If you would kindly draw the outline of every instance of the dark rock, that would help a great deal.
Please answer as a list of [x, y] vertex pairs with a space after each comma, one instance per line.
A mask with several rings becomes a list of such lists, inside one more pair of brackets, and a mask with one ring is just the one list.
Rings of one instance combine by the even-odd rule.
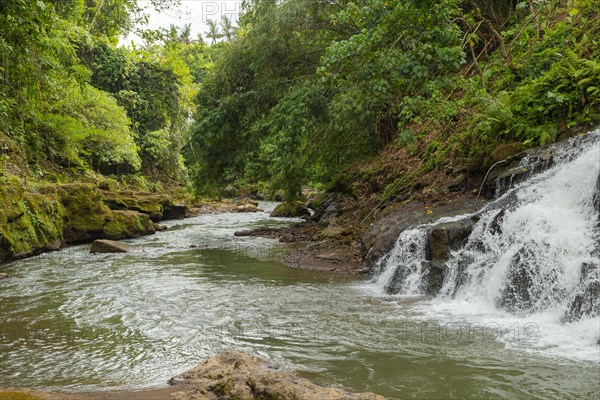
[[124, 253], [132, 251], [134, 248], [127, 244], [115, 241], [103, 239], [100, 239], [93, 242], [90, 249], [90, 253]]
[[501, 144], [495, 148], [492, 152], [490, 156], [491, 162], [494, 163], [502, 161], [514, 156], [519, 153], [523, 150], [523, 144], [519, 142], [515, 142], [511, 143], [505, 143]]
[[398, 207], [374, 224], [362, 237], [362, 244], [367, 253], [366, 258], [366, 263], [369, 268], [373, 268], [381, 258], [391, 251], [400, 233], [409, 228], [422, 224], [430, 223], [434, 222], [443, 216], [450, 216], [464, 214], [479, 210], [486, 203], [467, 197], [462, 197], [443, 205], [438, 205], [432, 213], [428, 213], [426, 205], [423, 203], [414, 202]]
[[324, 225], [332, 224], [336, 223], [336, 220], [340, 213], [339, 206], [341, 193], [327, 193], [324, 193], [316, 197], [311, 201], [309, 205], [314, 211], [313, 215], [309, 217], [311, 221], [319, 222]]
[[427, 255], [428, 263], [424, 265], [424, 273], [426, 284], [425, 290], [428, 295], [437, 295], [443, 284], [448, 269], [446, 264], [450, 258], [452, 251], [457, 251], [463, 247], [467, 242], [477, 220], [477, 218], [466, 218], [457, 221], [449, 222], [436, 225], [429, 230], [427, 238]]
[[427, 239], [428, 257], [434, 264], [444, 263], [450, 258], [450, 252], [458, 250], [465, 245], [473, 229], [476, 220], [469, 218], [456, 221], [439, 224], [435, 226], [429, 231]]
[[163, 218], [161, 218], [165, 220], [176, 219], [184, 219], [188, 211], [188, 206], [181, 204], [174, 204], [172, 205], [168, 205], [163, 208]]
[[490, 233], [497, 235], [502, 233], [501, 227], [506, 211], [505, 209], [501, 209], [492, 220], [489, 224], [488, 229]]
[[567, 321], [571, 321], [578, 320], [584, 316], [591, 317], [600, 316], [600, 270], [597, 264], [584, 263], [582, 266], [582, 271], [580, 281], [580, 290], [574, 297], [566, 314], [564, 319]]
[[[506, 309], [511, 312], [516, 312], [531, 309], [535, 302], [538, 300], [539, 294], [533, 286], [535, 276], [540, 274], [540, 269], [535, 261], [536, 257], [535, 255], [539, 250], [534, 242], [525, 245], [513, 256], [510, 263], [506, 286], [503, 289], [500, 301], [498, 305]], [[552, 280], [557, 278], [549, 275], [544, 278], [549, 280], [548, 284], [553, 285]]]

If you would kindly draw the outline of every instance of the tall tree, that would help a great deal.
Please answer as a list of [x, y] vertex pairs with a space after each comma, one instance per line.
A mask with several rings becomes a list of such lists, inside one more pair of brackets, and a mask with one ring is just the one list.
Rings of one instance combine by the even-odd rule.
[[237, 27], [234, 26], [232, 21], [232, 17], [228, 17], [227, 15], [223, 15], [221, 19], [220, 26], [222, 30], [222, 36], [226, 38], [227, 41], [231, 41], [234, 37], [237, 30]]
[[216, 20], [211, 20], [210, 18], [207, 22], [209, 30], [205, 33], [207, 38], [210, 39], [212, 44], [215, 44], [217, 40], [221, 38], [222, 36], [217, 23]]

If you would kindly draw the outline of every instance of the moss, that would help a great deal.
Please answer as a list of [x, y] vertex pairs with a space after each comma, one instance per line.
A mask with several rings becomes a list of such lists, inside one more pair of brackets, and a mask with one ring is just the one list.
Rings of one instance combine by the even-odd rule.
[[299, 201], [292, 202], [284, 202], [277, 205], [270, 215], [273, 217], [299, 217], [303, 216], [310, 215], [310, 211], [306, 207], [303, 202]]
[[102, 197], [98, 189], [89, 184], [72, 184], [68, 185], [63, 185], [60, 189], [62, 203], [66, 211], [65, 238], [68, 242], [79, 242], [91, 240], [103, 236], [103, 229], [106, 222], [110, 219], [111, 211], [102, 201]]
[[0, 237], [0, 261], [30, 255], [45, 249], [55, 249], [61, 247], [62, 239], [64, 209], [54, 196], [45, 194], [26, 192], [22, 184], [17, 179], [9, 179], [8, 185], [0, 187]]
[[148, 215], [155, 222], [163, 219], [166, 210], [173, 206], [173, 202], [169, 196], [161, 194], [130, 192], [132, 191], [111, 192], [103, 191], [104, 203], [113, 210], [131, 210], [140, 212]]
[[155, 227], [148, 215], [132, 211], [113, 211], [109, 221], [105, 224], [103, 229], [104, 237], [115, 240], [140, 236], [155, 233]]

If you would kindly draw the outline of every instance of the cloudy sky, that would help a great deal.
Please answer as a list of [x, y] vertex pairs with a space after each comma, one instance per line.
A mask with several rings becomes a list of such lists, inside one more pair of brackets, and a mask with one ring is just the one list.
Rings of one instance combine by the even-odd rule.
[[[181, 5], [175, 8], [168, 10], [159, 13], [152, 8], [149, 0], [141, 0], [137, 3], [141, 6], [146, 7], [146, 11], [150, 16], [149, 22], [146, 28], [155, 29], [163, 27], [167, 28], [172, 24], [182, 28], [186, 24], [191, 24], [192, 37], [195, 39], [200, 32], [204, 37], [207, 30], [206, 21], [210, 19], [219, 21], [224, 14], [233, 18], [234, 22], [241, 9], [242, 0], [181, 0]], [[137, 44], [143, 44], [142, 40], [133, 34], [122, 40], [122, 44], [129, 44], [132, 40]]]

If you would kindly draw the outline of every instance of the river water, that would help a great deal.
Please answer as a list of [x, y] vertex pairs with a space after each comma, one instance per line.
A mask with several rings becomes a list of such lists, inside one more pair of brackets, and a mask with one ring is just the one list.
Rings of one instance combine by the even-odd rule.
[[[584, 342], [571, 353], [551, 351], [558, 344], [544, 342], [554, 332], [544, 332], [538, 320], [508, 319], [485, 311], [458, 319], [449, 318], [442, 304], [420, 296], [390, 296], [377, 291], [369, 281], [335, 275], [288, 268], [279, 262], [283, 253], [295, 250], [270, 239], [232, 236], [236, 230], [290, 223], [294, 220], [269, 218], [267, 213], [204, 215], [185, 220], [164, 222], [168, 231], [130, 241], [137, 250], [123, 255], [89, 255], [89, 245], [76, 246], [2, 266], [0, 270], [13, 276], [0, 282], [0, 386], [20, 386], [69, 391], [83, 391], [122, 388], [145, 388], [163, 386], [169, 378], [196, 365], [205, 357], [227, 348], [256, 353], [323, 384], [338, 384], [355, 391], [372, 391], [392, 399], [513, 398], [597, 398], [600, 391], [600, 349]], [[578, 332], [560, 332], [575, 344]], [[261, 207], [269, 209], [274, 204], [263, 203]]]

